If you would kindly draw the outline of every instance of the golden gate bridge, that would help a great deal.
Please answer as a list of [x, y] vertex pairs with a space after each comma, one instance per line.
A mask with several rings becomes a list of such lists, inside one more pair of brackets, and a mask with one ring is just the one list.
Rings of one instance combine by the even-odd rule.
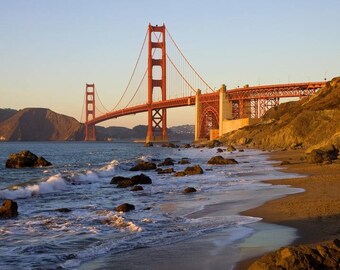
[[[240, 119], [255, 119], [260, 117], [269, 109], [278, 105], [281, 98], [297, 97], [301, 98], [311, 95], [324, 86], [327, 82], [312, 82], [266, 85], [250, 87], [248, 86], [227, 90], [225, 85], [216, 91], [199, 75], [181, 51], [163, 23], [162, 27], [149, 25], [144, 40], [131, 76], [126, 87], [117, 103], [112, 110], [107, 110], [96, 93], [95, 84], [86, 84], [85, 99], [85, 141], [96, 141], [96, 134], [95, 125], [106, 120], [144, 112], [148, 114], [147, 121], [148, 127], [146, 137], [146, 142], [167, 142], [167, 109], [188, 106], [196, 106], [195, 140], [211, 139], [221, 135], [228, 130], [227, 126], [230, 121], [236, 121]], [[96, 97], [104, 109], [99, 108]], [[147, 59], [143, 59], [143, 55], [147, 55]]]

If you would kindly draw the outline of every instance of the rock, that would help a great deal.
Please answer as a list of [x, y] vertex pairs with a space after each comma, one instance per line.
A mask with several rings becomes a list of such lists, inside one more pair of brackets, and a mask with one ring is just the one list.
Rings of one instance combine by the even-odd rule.
[[286, 161], [282, 161], [280, 165], [282, 166], [292, 164], [290, 162], [285, 160]]
[[177, 163], [182, 165], [189, 164], [190, 164], [190, 162], [188, 158], [183, 158]]
[[191, 145], [189, 144], [185, 144], [184, 143], [183, 148], [191, 148]]
[[340, 248], [335, 244], [338, 240], [337, 239], [332, 242], [324, 243], [321, 245], [317, 245], [315, 249], [305, 245], [286, 247], [282, 248], [277, 251], [264, 256], [259, 259], [249, 267], [250, 270], [271, 269], [339, 269], [340, 253]]
[[71, 212], [72, 210], [68, 208], [58, 208], [60, 209], [56, 209], [56, 211], [63, 213]]
[[222, 153], [223, 151], [223, 149], [219, 148], [217, 149], [217, 153]]
[[147, 184], [152, 184], [152, 182], [151, 178], [143, 174], [139, 174], [141, 175], [136, 175], [131, 178], [132, 181], [134, 185]]
[[137, 185], [135, 186], [134, 186], [129, 190], [134, 191], [141, 191], [145, 189], [141, 186]]
[[290, 145], [290, 148], [293, 150], [301, 149], [303, 144], [301, 143], [294, 143]]
[[153, 147], [153, 143], [151, 142], [147, 142], [149, 143], [145, 143], [144, 146], [145, 147]]
[[130, 171], [139, 171], [152, 170], [156, 169], [156, 164], [151, 162], [143, 161], [139, 161], [135, 166], [130, 169]]
[[159, 163], [158, 166], [170, 166], [174, 165], [174, 161], [170, 158], [166, 158], [163, 162]]
[[38, 167], [51, 166], [52, 164], [42, 157], [39, 157], [32, 153], [32, 152], [26, 150], [18, 153], [12, 154], [9, 157], [6, 162], [6, 168], [15, 168], [34, 167]]
[[162, 147], [172, 148], [176, 148], [180, 147], [178, 146], [173, 143], [165, 143], [167, 144], [163, 144]]
[[130, 178], [123, 177], [119, 176], [115, 177], [111, 180], [111, 184], [117, 184], [117, 188], [125, 188], [137, 185], [146, 184], [152, 184], [152, 182], [151, 178], [143, 174], [139, 174], [141, 175], [136, 175]]
[[195, 188], [191, 187], [186, 187], [188, 188], [185, 188], [183, 192], [186, 193], [192, 193], [197, 191]]
[[239, 152], [244, 152], [244, 149], [239, 149]]
[[340, 150], [336, 149], [334, 145], [332, 145], [330, 146], [312, 150], [310, 154], [308, 159], [310, 163], [330, 163], [338, 157], [339, 151]]
[[4, 219], [17, 217], [18, 215], [18, 206], [16, 202], [8, 199], [4, 200], [0, 209], [0, 219]]
[[221, 156], [214, 156], [216, 157], [212, 157], [208, 162], [208, 164], [217, 165], [221, 165], [234, 164], [238, 164], [238, 162], [234, 159], [228, 159], [224, 158]]
[[117, 206], [119, 207], [114, 208], [115, 211], [122, 212], [127, 212], [133, 210], [135, 210], [135, 206], [131, 204], [125, 203], [124, 204]]
[[196, 166], [188, 167], [184, 170], [184, 172], [186, 175], [190, 175], [203, 174], [203, 169], [198, 165], [194, 165]]
[[186, 176], [186, 173], [183, 171], [178, 171], [180, 172], [176, 172], [173, 176], [177, 177], [181, 177]]
[[164, 169], [164, 170], [160, 168], [158, 170], [157, 168], [158, 174], [167, 174], [174, 173], [175, 172], [173, 168]]
[[234, 146], [230, 145], [227, 147], [227, 151], [230, 152], [232, 152], [237, 150]]
[[123, 181], [131, 179], [129, 178], [128, 178], [120, 176], [116, 176], [114, 177], [113, 177], [110, 183], [111, 184], [117, 184]]
[[125, 188], [130, 187], [135, 185], [135, 183], [129, 178], [124, 179], [126, 180], [122, 180], [118, 182], [117, 187], [118, 188]]
[[208, 149], [209, 148], [219, 147], [223, 145], [222, 142], [221, 142], [218, 140], [214, 140], [210, 142], [207, 144]]

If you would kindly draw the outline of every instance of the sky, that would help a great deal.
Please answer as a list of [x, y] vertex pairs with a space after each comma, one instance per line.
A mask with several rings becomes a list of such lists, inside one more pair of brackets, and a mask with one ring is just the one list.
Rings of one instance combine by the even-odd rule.
[[[0, 108], [22, 109], [28, 107], [43, 107], [84, 121], [83, 102], [86, 83], [95, 83], [102, 101], [106, 108], [113, 108], [123, 92], [131, 74], [149, 23], [153, 25], [165, 23], [167, 28], [186, 57], [205, 80], [214, 88], [226, 84], [229, 89], [246, 84], [253, 85], [313, 81], [318, 81], [340, 76], [340, 0], [256, 0], [174, 0], [168, 1], [138, 0], [121, 1], [111, 0], [0, 0]], [[185, 107], [181, 109], [171, 109], [168, 113], [168, 126], [194, 123], [194, 108]], [[147, 124], [146, 113], [112, 120], [100, 124], [106, 126], [110, 125], [132, 127], [138, 124]]]

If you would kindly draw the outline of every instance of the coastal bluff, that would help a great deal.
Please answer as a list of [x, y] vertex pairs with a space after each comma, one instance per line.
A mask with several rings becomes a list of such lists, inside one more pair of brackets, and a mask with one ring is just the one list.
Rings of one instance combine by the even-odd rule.
[[245, 127], [241, 129], [224, 134], [220, 139], [225, 145], [242, 145], [254, 148], [265, 149], [290, 148], [300, 147], [309, 151], [334, 144], [339, 150], [340, 144], [340, 77], [336, 77], [330, 81], [316, 94], [309, 97], [305, 97], [298, 101], [283, 103], [278, 106], [271, 109], [262, 117], [259, 123]]

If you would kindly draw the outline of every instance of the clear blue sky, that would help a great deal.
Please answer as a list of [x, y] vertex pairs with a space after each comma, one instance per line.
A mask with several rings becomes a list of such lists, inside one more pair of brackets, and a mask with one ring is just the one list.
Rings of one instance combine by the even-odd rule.
[[[57, 112], [73, 116], [79, 120], [81, 114], [86, 82], [95, 83], [100, 92], [100, 96], [106, 107], [112, 108], [127, 83], [144, 37], [148, 24], [160, 24], [164, 22], [177, 43], [191, 63], [214, 88], [224, 83], [230, 88], [247, 83], [251, 85], [323, 80], [325, 76], [329, 79], [340, 75], [340, 0], [334, 0], [256, 0], [241, 0], [237, 1], [221, 0], [175, 0], [169, 1], [135, 0], [126, 1], [104, 0], [0, 0], [0, 108], [48, 107]], [[169, 126], [194, 122], [193, 109], [186, 109], [189, 113], [183, 118], [182, 110], [169, 111]], [[130, 126], [146, 122], [146, 116], [142, 115], [114, 120], [104, 124]]]

